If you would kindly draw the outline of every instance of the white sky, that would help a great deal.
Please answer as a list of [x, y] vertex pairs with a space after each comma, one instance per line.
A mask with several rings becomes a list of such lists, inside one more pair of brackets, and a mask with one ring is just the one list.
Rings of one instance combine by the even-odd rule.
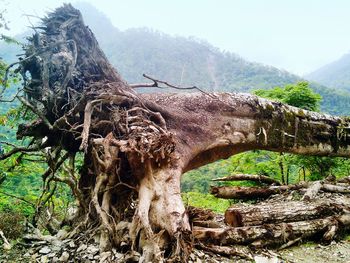
[[[86, 0], [108, 16], [114, 25], [121, 30], [134, 27], [147, 27], [158, 30], [171, 35], [192, 36], [206, 40], [220, 49], [234, 52], [249, 60], [275, 66], [302, 75], [312, 71], [325, 64], [337, 59], [350, 51], [350, 1], [346, 0], [170, 0]], [[7, 9], [7, 17], [13, 34], [23, 31], [28, 23], [27, 19], [22, 14], [32, 14], [41, 16], [52, 9], [68, 1], [54, 0], [0, 0], [1, 9]]]

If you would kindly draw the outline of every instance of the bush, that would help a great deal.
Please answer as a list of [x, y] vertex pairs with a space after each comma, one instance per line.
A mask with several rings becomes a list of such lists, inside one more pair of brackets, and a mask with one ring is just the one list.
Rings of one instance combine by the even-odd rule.
[[13, 211], [14, 210], [8, 209], [8, 211], [4, 210], [0, 212], [0, 228], [8, 239], [16, 239], [22, 236], [24, 231], [24, 224], [25, 218], [21, 213]]

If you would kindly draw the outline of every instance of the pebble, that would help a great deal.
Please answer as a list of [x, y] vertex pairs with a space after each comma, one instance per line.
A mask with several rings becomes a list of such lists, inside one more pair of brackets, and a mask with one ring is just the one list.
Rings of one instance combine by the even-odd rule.
[[70, 255], [69, 254], [67, 251], [64, 251], [59, 259], [60, 262], [67, 262], [69, 258]]
[[47, 254], [51, 252], [51, 249], [47, 246], [44, 247], [39, 250], [40, 255], [41, 254]]
[[70, 241], [68, 245], [69, 245], [70, 248], [75, 248], [76, 246], [74, 242], [75, 241]]
[[95, 246], [91, 245], [87, 247], [86, 252], [87, 253], [91, 255], [94, 255], [98, 253], [99, 252], [99, 248]]
[[81, 244], [77, 250], [77, 252], [80, 252], [87, 249], [87, 245], [83, 244], [82, 245]]
[[49, 261], [48, 257], [45, 255], [40, 258], [40, 263], [48, 263]]

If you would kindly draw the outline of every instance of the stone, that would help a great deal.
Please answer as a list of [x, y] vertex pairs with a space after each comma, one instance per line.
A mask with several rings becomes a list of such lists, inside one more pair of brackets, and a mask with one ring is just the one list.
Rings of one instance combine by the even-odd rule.
[[40, 255], [41, 254], [47, 254], [51, 252], [51, 249], [47, 246], [44, 247], [39, 250]]
[[91, 255], [94, 255], [98, 253], [99, 252], [99, 248], [93, 245], [89, 245], [87, 249], [86, 250], [87, 253]]
[[277, 263], [279, 262], [278, 257], [268, 257], [260, 255], [255, 255], [257, 256], [254, 256], [255, 263]]
[[68, 232], [64, 229], [60, 229], [56, 235], [57, 238], [61, 240], [62, 240], [67, 236]]
[[76, 246], [74, 242], [75, 241], [70, 241], [68, 245], [70, 248], [75, 248]]
[[87, 249], [87, 245], [83, 244], [82, 245], [81, 244], [77, 250], [77, 252], [79, 252], [83, 251]]
[[45, 255], [40, 258], [40, 263], [48, 263], [49, 262], [49, 258]]
[[64, 251], [59, 259], [60, 262], [68, 262], [68, 260], [70, 256], [68, 252], [66, 251]]

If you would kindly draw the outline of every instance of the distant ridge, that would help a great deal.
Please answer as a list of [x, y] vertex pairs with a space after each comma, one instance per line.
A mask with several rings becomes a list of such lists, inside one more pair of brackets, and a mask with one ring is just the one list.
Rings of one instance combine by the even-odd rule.
[[[105, 15], [90, 4], [81, 2], [74, 5], [82, 12], [85, 22], [92, 30], [96, 36], [102, 48], [111, 62], [129, 83], [144, 82], [143, 73], [180, 85], [187, 86], [195, 85], [204, 89], [212, 91], [241, 92], [249, 92], [256, 89], [268, 89], [305, 80], [299, 76], [274, 67], [247, 61], [238, 55], [231, 52], [222, 51], [203, 40], [168, 35], [157, 31], [145, 28], [130, 29], [123, 32], [115, 27]], [[325, 87], [314, 82], [310, 85], [317, 92], [322, 95], [323, 99], [321, 106], [322, 111], [332, 114], [341, 115], [350, 115], [350, 94], [344, 91], [339, 91]], [[0, 55], [10, 62], [16, 60], [15, 54], [21, 53], [19, 47], [7, 46], [3, 43], [0, 47]]]
[[333, 87], [341, 90], [350, 92], [350, 53], [344, 55], [339, 59], [324, 66], [305, 76], [305, 78], [310, 80], [315, 81], [324, 85]]

